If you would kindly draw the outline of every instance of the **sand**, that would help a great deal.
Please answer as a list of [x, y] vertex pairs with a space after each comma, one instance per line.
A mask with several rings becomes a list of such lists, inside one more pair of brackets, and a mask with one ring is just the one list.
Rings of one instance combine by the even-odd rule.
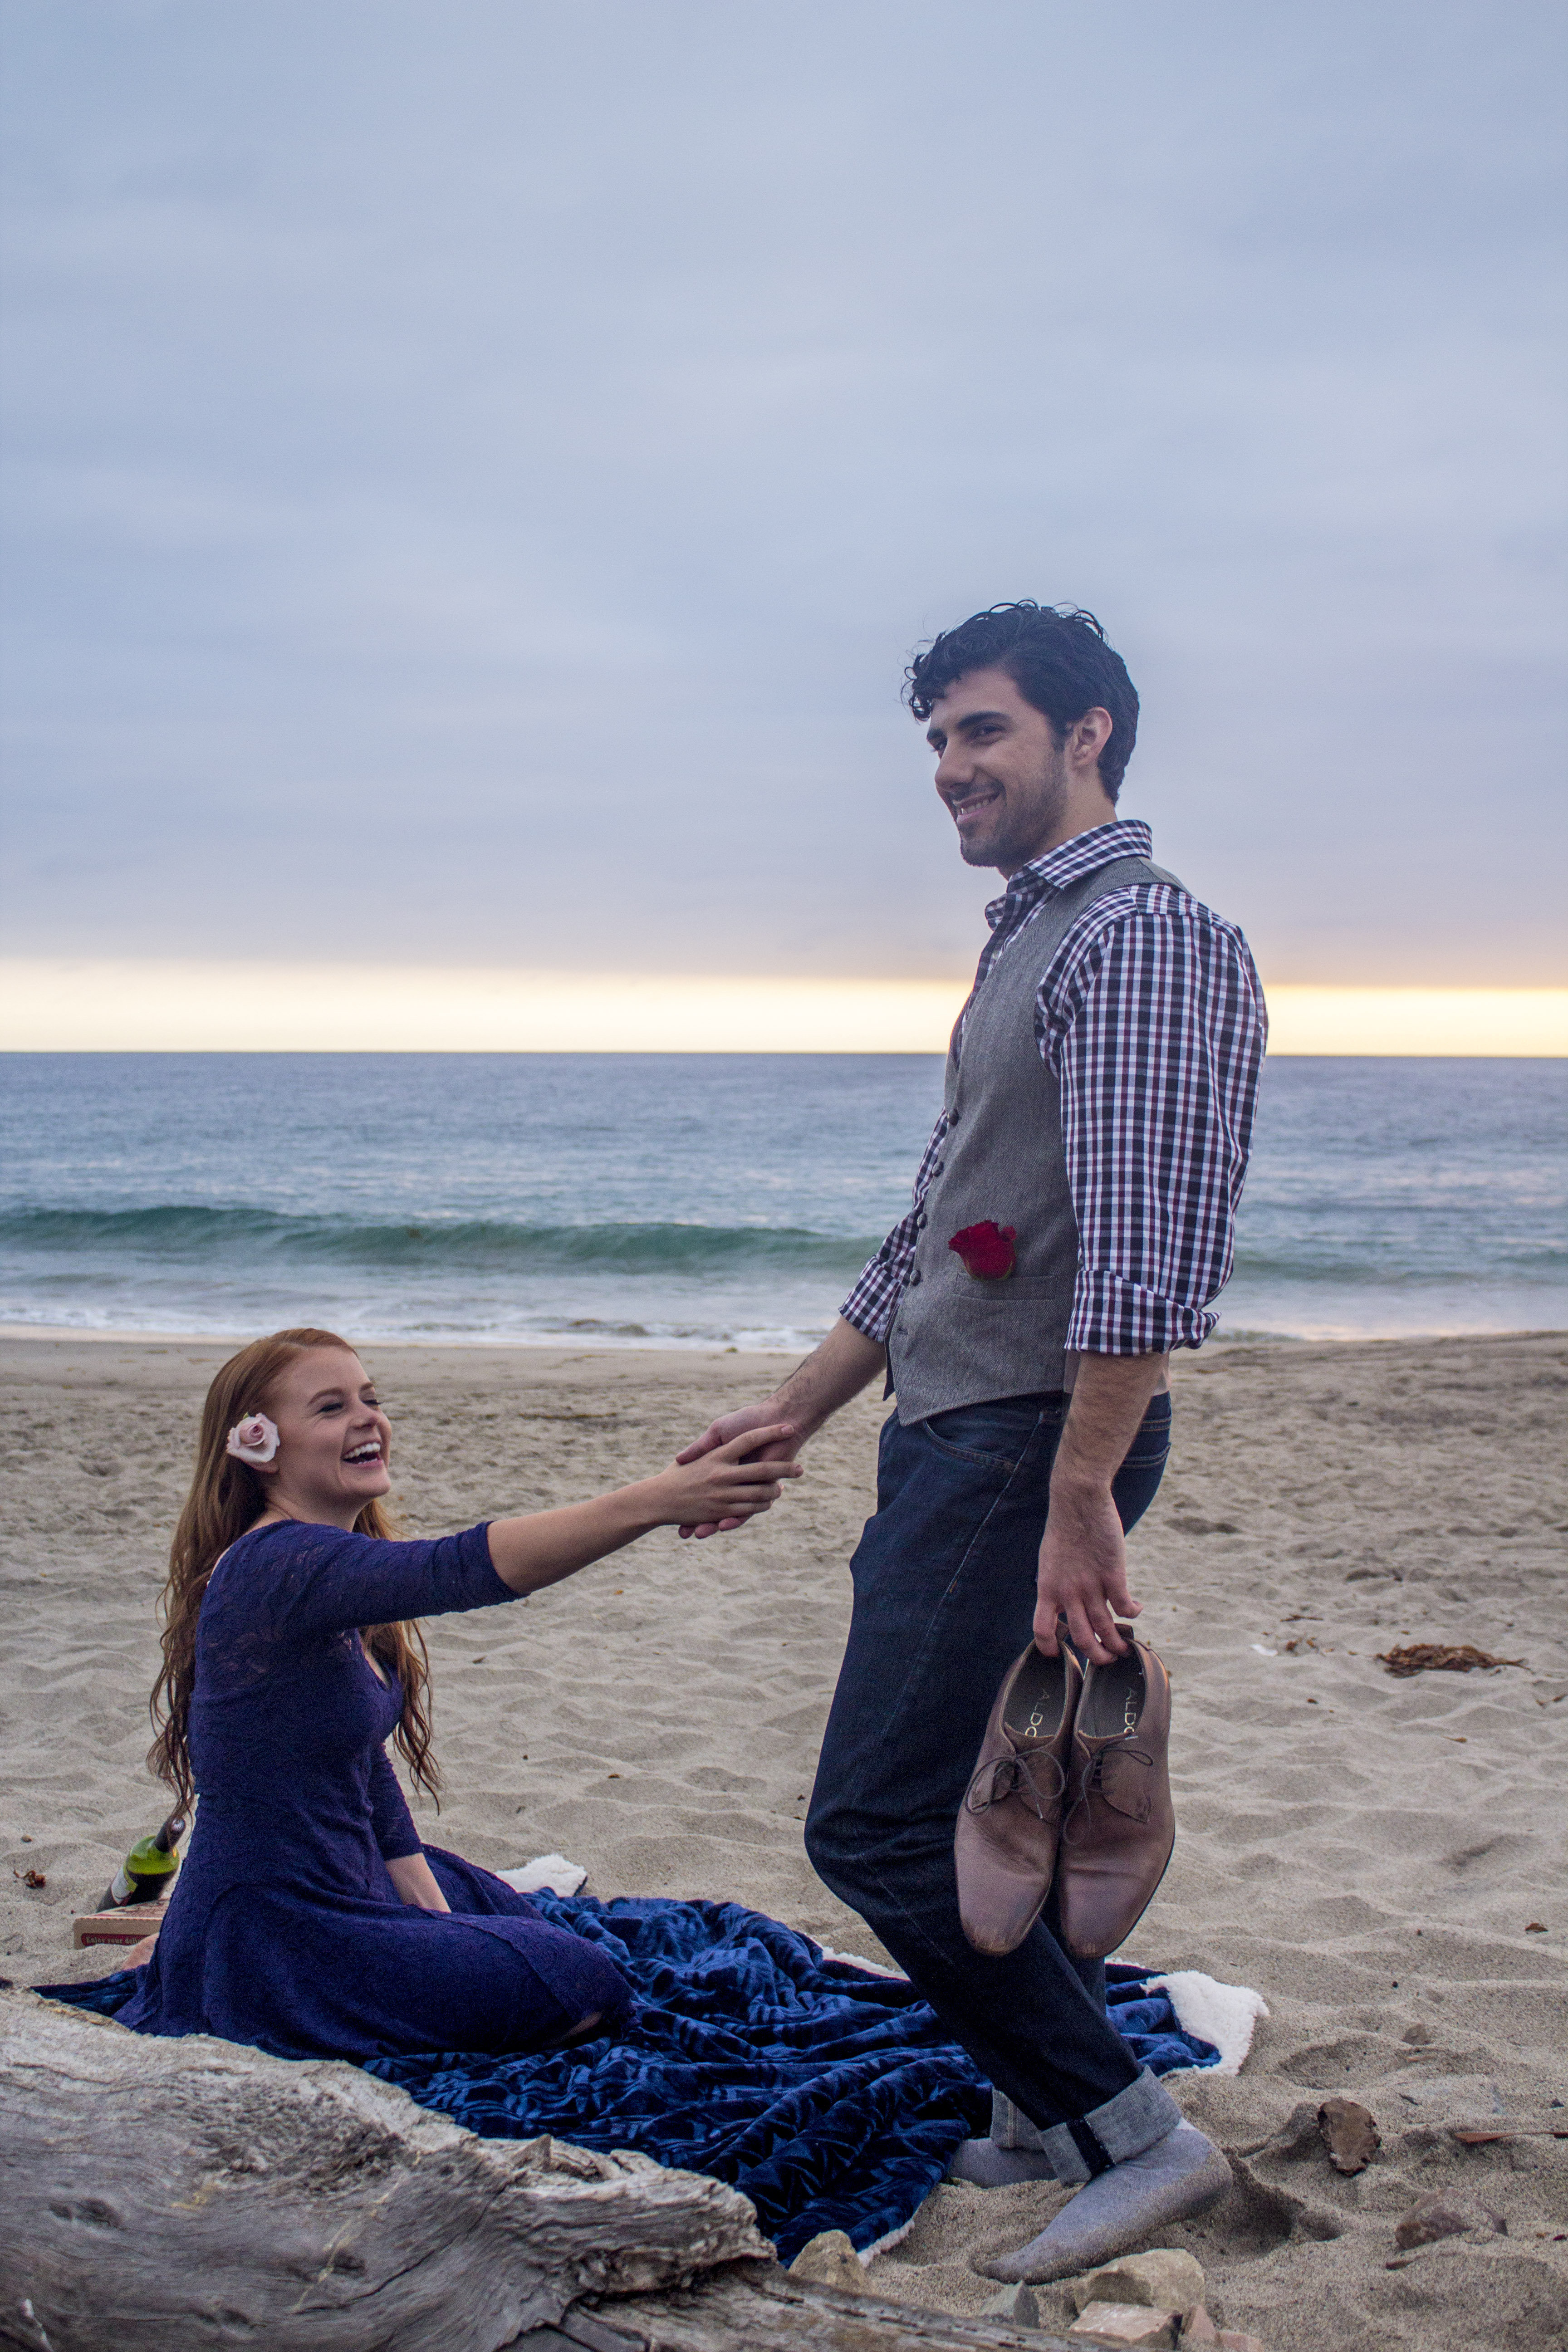
[[[1547, 2347], [1568, 2331], [1568, 2142], [1542, 2135], [1464, 2151], [1447, 2127], [1500, 2116], [1568, 2129], [1567, 1910], [1561, 1861], [1568, 1690], [1563, 1574], [1565, 1339], [1542, 1336], [1427, 1343], [1237, 1346], [1178, 1360], [1173, 1465], [1132, 1549], [1146, 1630], [1173, 1670], [1177, 1856], [1127, 1956], [1257, 1987], [1271, 2008], [1238, 2078], [1177, 2077], [1181, 2104], [1232, 2153], [1238, 2187], [1206, 2222], [1164, 2233], [1205, 2263], [1216, 2313], [1272, 2347]], [[809, 1477], [766, 1522], [697, 1549], [667, 1533], [525, 1605], [433, 1624], [437, 1738], [450, 1792], [434, 1838], [497, 1867], [555, 1848], [588, 1866], [588, 1891], [737, 1897], [841, 1948], [876, 1955], [867, 1930], [816, 1882], [799, 1829], [847, 1619], [846, 1561], [870, 1501], [878, 1403], [866, 1398], [811, 1447]], [[6, 1666], [3, 1811], [5, 1973], [18, 1982], [101, 1973], [101, 1958], [68, 1953], [71, 1915], [92, 1906], [125, 1848], [162, 1811], [143, 1768], [155, 1600], [205, 1381], [225, 1350], [205, 1342], [29, 1339], [1, 1342]], [[782, 1363], [747, 1356], [395, 1348], [368, 1350], [395, 1422], [396, 1495], [413, 1533], [579, 1496], [655, 1467], [723, 1404], [766, 1391]], [[963, 2313], [993, 2294], [966, 2254], [1037, 2229], [1062, 2192], [941, 2188], [868, 2277], [884, 2294]], [[1432, 2188], [1479, 2199], [1507, 2219], [1508, 2235], [1439, 2242], [1391, 2269], [1397, 2217]], [[1382, 2156], [1354, 2179], [1331, 2171], [1311, 2120], [1328, 2093], [1364, 2100], [1381, 2125]], [[1522, 1666], [1392, 1680], [1373, 1654], [1404, 1639], [1472, 1642]], [[1042, 2318], [1061, 2321], [1065, 2300], [1045, 2289]]]

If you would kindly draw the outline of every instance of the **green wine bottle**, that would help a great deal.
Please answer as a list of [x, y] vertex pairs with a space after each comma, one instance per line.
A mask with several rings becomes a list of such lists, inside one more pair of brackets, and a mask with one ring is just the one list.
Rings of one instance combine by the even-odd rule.
[[103, 1910], [158, 1900], [169, 1891], [179, 1864], [177, 1846], [187, 1827], [186, 1815], [177, 1812], [168, 1817], [155, 1833], [142, 1838], [133, 1845], [103, 1897], [100, 1908]]

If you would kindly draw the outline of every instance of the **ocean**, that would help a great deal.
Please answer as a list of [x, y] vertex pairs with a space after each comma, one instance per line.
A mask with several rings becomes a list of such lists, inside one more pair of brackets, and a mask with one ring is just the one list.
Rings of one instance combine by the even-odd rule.
[[[0, 1055], [0, 1323], [242, 1336], [310, 1320], [370, 1339], [805, 1349], [825, 1330], [863, 1262], [900, 1214], [942, 1094], [936, 1055]], [[1353, 1338], [1568, 1327], [1568, 1062], [1300, 1058], [1268, 1065], [1233, 1278], [1220, 1301], [1220, 1337]]]

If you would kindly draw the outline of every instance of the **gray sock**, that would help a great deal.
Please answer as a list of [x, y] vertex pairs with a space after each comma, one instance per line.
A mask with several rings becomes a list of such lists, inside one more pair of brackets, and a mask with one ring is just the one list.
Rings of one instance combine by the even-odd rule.
[[987, 2188], [1057, 2179], [1051, 2159], [1039, 2151], [999, 2147], [991, 2137], [968, 2139], [960, 2145], [945, 2177], [950, 2180]]
[[1115, 2165], [1086, 2184], [1040, 2234], [1016, 2252], [975, 2258], [973, 2266], [984, 2275], [1007, 2282], [1037, 2284], [1080, 2273], [1148, 2241], [1158, 2230], [1214, 2205], [1231, 2185], [1230, 2169], [1222, 2153], [1196, 2128], [1183, 2122], [1143, 2153]]

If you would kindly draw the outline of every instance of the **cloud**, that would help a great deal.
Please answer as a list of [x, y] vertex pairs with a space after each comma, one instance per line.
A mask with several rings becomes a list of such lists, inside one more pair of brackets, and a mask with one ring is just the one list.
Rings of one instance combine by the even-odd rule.
[[985, 882], [958, 866], [897, 686], [911, 645], [980, 604], [1024, 593], [1091, 604], [1129, 657], [1147, 713], [1125, 804], [1155, 820], [1160, 854], [1250, 931], [1268, 975], [1299, 982], [1536, 982], [1557, 976], [1562, 835], [1561, 329], [1543, 295], [1561, 270], [1560, 19], [1542, 5], [1181, 11], [1142, 1], [1088, 17], [1052, 0], [737, 10], [723, 5], [276, 0], [264, 11], [12, 0], [7, 176], [12, 325], [6, 911], [11, 944], [36, 952], [333, 954], [561, 966], [949, 980], [971, 966]]

